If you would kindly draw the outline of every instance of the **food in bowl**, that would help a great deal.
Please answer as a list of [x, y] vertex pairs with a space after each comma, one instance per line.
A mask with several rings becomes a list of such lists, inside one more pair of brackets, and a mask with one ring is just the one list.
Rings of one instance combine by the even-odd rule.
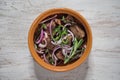
[[47, 17], [40, 22], [39, 22], [38, 26], [35, 31], [34, 36], [34, 43], [35, 49], [40, 58], [44, 60], [47, 63], [56, 66], [62, 66], [70, 64], [78, 60], [83, 54], [86, 48], [87, 38], [86, 32], [84, 27], [81, 22], [71, 15], [69, 14], [58, 13], [60, 14], [57, 14], [51, 15]]

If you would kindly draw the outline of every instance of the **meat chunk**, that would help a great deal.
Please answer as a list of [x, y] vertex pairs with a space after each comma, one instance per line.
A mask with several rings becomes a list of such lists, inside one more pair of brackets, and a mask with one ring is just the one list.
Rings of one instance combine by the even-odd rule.
[[66, 18], [66, 19], [69, 23], [69, 21], [74, 21], [73, 17], [70, 15], [69, 14]]
[[[56, 25], [55, 21], [53, 21], [51, 26], [53, 27], [57, 26]], [[47, 25], [45, 26], [49, 27], [50, 26], [50, 22], [45, 24]]]
[[72, 44], [72, 36], [71, 35], [67, 37], [68, 41], [68, 45], [71, 46]]
[[81, 26], [75, 25], [74, 25], [70, 27], [71, 32], [72, 31], [76, 38], [80, 39], [81, 38], [85, 37], [85, 32], [79, 27]]
[[50, 50], [53, 50], [55, 46], [55, 45], [52, 44], [51, 41], [50, 37], [48, 35], [48, 38], [46, 38], [47, 42], [47, 44], [46, 48]]
[[56, 52], [56, 57], [61, 60], [64, 60], [64, 57], [61, 50], [60, 50]]
[[61, 24], [61, 20], [59, 19], [55, 19], [55, 23], [59, 24], [60, 26]]

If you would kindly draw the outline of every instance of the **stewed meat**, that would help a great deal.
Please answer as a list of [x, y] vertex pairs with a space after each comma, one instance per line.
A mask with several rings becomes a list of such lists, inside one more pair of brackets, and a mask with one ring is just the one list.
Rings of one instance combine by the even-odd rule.
[[82, 26], [74, 25], [70, 27], [71, 32], [72, 31], [76, 38], [80, 39], [81, 38], [85, 37], [85, 33], [80, 27]]

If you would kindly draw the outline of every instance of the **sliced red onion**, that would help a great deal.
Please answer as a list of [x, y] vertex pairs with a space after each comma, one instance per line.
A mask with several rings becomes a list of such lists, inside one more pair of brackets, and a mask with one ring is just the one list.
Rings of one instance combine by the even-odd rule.
[[54, 60], [58, 60], [58, 59], [55, 54], [56, 51], [62, 47], [59, 46], [55, 48], [52, 53], [52, 57]]
[[48, 63], [49, 63], [47, 59], [45, 54], [43, 54], [44, 61]]
[[86, 50], [86, 44], [85, 44], [83, 46]]
[[45, 41], [45, 44], [39, 43], [39, 45], [37, 45], [41, 48], [45, 48], [47, 46], [47, 42], [46, 39], [42, 39]]
[[50, 42], [54, 45], [58, 45], [61, 44], [62, 40], [63, 39], [59, 39], [59, 40], [55, 42], [53, 41]]
[[69, 26], [72, 24], [68, 23], [64, 25], [64, 27]]
[[44, 20], [40, 23], [44, 23], [57, 17], [57, 15], [56, 15], [52, 17]]
[[63, 49], [70, 48], [70, 46], [68, 45], [63, 45], [62, 47]]
[[69, 56], [68, 53], [70, 53], [72, 51], [72, 47], [71, 47], [67, 45], [62, 48], [62, 52], [64, 56]]
[[44, 54], [44, 50], [37, 50], [36, 48], [36, 52], [40, 54]]
[[51, 42], [53, 45], [57, 45], [56, 42], [51, 41]]
[[57, 45], [61, 44], [62, 40], [63, 39], [59, 39], [56, 43]]
[[62, 49], [62, 53], [66, 58], [67, 54], [67, 51], [64, 49]]
[[63, 29], [64, 31], [65, 27], [70, 26], [72, 24], [68, 23], [64, 25]]
[[48, 34], [45, 32], [44, 31], [45, 38], [48, 38]]
[[72, 50], [67, 50], [67, 53], [70, 53], [71, 51]]
[[57, 64], [57, 60], [54, 61], [54, 66], [58, 65]]
[[52, 19], [49, 26], [49, 30], [51, 38], [52, 38], [52, 25], [53, 21]]
[[65, 39], [72, 34], [68, 34], [64, 37], [62, 38]]
[[38, 40], [37, 38], [36, 44], [39, 44], [43, 38], [44, 32], [42, 28], [40, 35]]
[[66, 44], [63, 48], [67, 50], [71, 50], [73, 48], [71, 47], [67, 45]]
[[73, 50], [73, 47], [72, 47], [70, 52], [70, 56]]
[[70, 33], [72, 37], [72, 41], [74, 41], [74, 34], [69, 30], [67, 31]]

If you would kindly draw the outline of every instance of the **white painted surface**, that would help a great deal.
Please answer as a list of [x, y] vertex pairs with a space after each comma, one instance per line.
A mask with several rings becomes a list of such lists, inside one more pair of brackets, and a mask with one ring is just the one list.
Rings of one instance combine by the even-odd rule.
[[[0, 0], [0, 80], [120, 80], [120, 0]], [[87, 61], [79, 67], [73, 70], [66, 72], [52, 72], [43, 68], [34, 62], [30, 54], [27, 43], [28, 29], [29, 31], [30, 26], [35, 18], [42, 12], [48, 9], [52, 8], [56, 8], [58, 7], [65, 7], [73, 9], [80, 12], [88, 21], [91, 27], [93, 34], [93, 47], [90, 55]]]

